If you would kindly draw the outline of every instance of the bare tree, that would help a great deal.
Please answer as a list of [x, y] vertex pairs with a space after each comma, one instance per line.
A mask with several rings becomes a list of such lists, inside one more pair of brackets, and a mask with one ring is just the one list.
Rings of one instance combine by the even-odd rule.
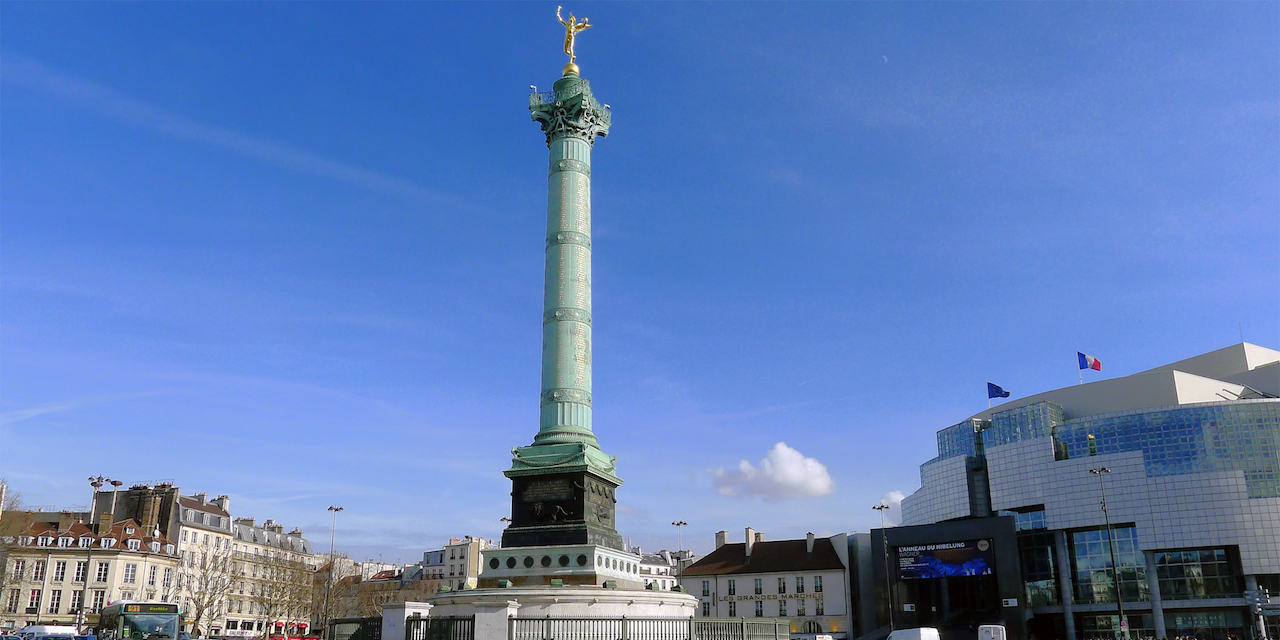
[[0, 592], [4, 591], [9, 586], [19, 581], [21, 577], [11, 572], [9, 559], [10, 551], [15, 545], [20, 534], [31, 526], [34, 519], [30, 512], [24, 511], [21, 494], [13, 490], [4, 479], [0, 477]]
[[230, 549], [197, 548], [193, 546], [183, 552], [174, 589], [184, 595], [188, 602], [188, 609], [195, 615], [189, 618], [193, 624], [192, 633], [198, 637], [203, 636], [210, 621], [218, 616], [219, 608], [231, 592], [238, 572], [238, 564], [234, 561]]
[[259, 557], [259, 579], [251, 589], [251, 601], [259, 614], [266, 622], [265, 637], [272, 633], [277, 622], [281, 622], [286, 634], [290, 625], [306, 617], [304, 613], [310, 606], [312, 580], [310, 567], [300, 561], [289, 558], [287, 554], [279, 552]]

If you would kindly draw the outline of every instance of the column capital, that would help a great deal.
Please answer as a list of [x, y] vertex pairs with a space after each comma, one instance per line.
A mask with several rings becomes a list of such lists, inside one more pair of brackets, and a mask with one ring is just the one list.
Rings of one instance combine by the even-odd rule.
[[571, 137], [583, 140], [593, 146], [595, 138], [607, 136], [611, 123], [611, 113], [594, 98], [587, 81], [570, 72], [556, 82], [552, 91], [530, 94], [531, 119], [538, 122], [546, 136], [548, 148], [557, 138]]

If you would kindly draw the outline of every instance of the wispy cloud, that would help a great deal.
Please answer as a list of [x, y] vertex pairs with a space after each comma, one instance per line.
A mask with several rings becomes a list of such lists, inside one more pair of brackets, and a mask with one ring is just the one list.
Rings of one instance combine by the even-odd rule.
[[132, 124], [177, 137], [229, 150], [244, 156], [297, 172], [339, 181], [369, 190], [416, 200], [443, 203], [454, 199], [413, 184], [405, 180], [328, 159], [275, 142], [260, 139], [228, 129], [204, 124], [151, 105], [97, 84], [63, 75], [34, 61], [5, 54], [0, 59], [0, 77], [5, 81], [54, 95], [80, 106]]
[[21, 409], [0, 412], [0, 426], [9, 425], [45, 415], [67, 412], [99, 404], [115, 401], [133, 399], [158, 395], [162, 392], [149, 392], [136, 394], [96, 396], [47, 404]]
[[728, 471], [722, 468], [709, 471], [718, 491], [725, 496], [738, 497], [757, 496], [769, 501], [815, 497], [830, 494], [836, 487], [825, 465], [813, 458], [809, 458], [782, 442], [778, 442], [767, 454], [758, 467], [745, 460], [740, 461], [737, 469]]
[[884, 495], [880, 500], [880, 505], [885, 505], [889, 507], [884, 513], [885, 521], [886, 526], [898, 526], [901, 522], [901, 503], [905, 496], [903, 492], [894, 490]]

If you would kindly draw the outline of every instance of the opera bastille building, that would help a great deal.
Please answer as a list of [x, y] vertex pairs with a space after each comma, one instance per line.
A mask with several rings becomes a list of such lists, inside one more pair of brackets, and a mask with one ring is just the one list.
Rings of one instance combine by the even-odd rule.
[[855, 578], [863, 629], [886, 623], [884, 611], [892, 610], [897, 627], [932, 626], [954, 629], [994, 621], [1006, 623], [1013, 638], [1114, 638], [1123, 609], [1126, 637], [1257, 638], [1264, 623], [1271, 638], [1280, 637], [1280, 617], [1256, 617], [1244, 595], [1261, 587], [1280, 597], [1280, 352], [1246, 342], [1135, 374], [1041, 393], [999, 405], [937, 432], [938, 455], [921, 466], [921, 488], [902, 502], [903, 526], [872, 532], [851, 539], [851, 550], [863, 572]]

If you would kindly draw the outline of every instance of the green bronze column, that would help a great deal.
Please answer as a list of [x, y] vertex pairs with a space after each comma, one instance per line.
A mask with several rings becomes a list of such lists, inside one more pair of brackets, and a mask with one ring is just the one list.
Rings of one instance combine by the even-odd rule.
[[586, 81], [578, 77], [577, 66], [571, 64], [550, 93], [531, 96], [532, 117], [542, 125], [550, 152], [542, 350], [542, 378], [539, 431], [533, 444], [585, 443], [596, 447], [597, 441], [592, 429], [591, 201], [590, 196], [591, 151], [595, 138], [608, 135], [609, 113], [596, 102]]
[[530, 95], [531, 118], [540, 124], [549, 150], [547, 217], [539, 429], [531, 445], [513, 449], [512, 467], [504, 473], [512, 480], [512, 522], [503, 535], [502, 547], [593, 544], [622, 550], [622, 539], [615, 529], [615, 490], [622, 482], [615, 473], [615, 459], [601, 451], [592, 427], [592, 351], [591, 204], [590, 195], [591, 153], [595, 140], [608, 134], [611, 120], [609, 111], [593, 97], [588, 82], [580, 78], [577, 64], [569, 63], [551, 91]]

